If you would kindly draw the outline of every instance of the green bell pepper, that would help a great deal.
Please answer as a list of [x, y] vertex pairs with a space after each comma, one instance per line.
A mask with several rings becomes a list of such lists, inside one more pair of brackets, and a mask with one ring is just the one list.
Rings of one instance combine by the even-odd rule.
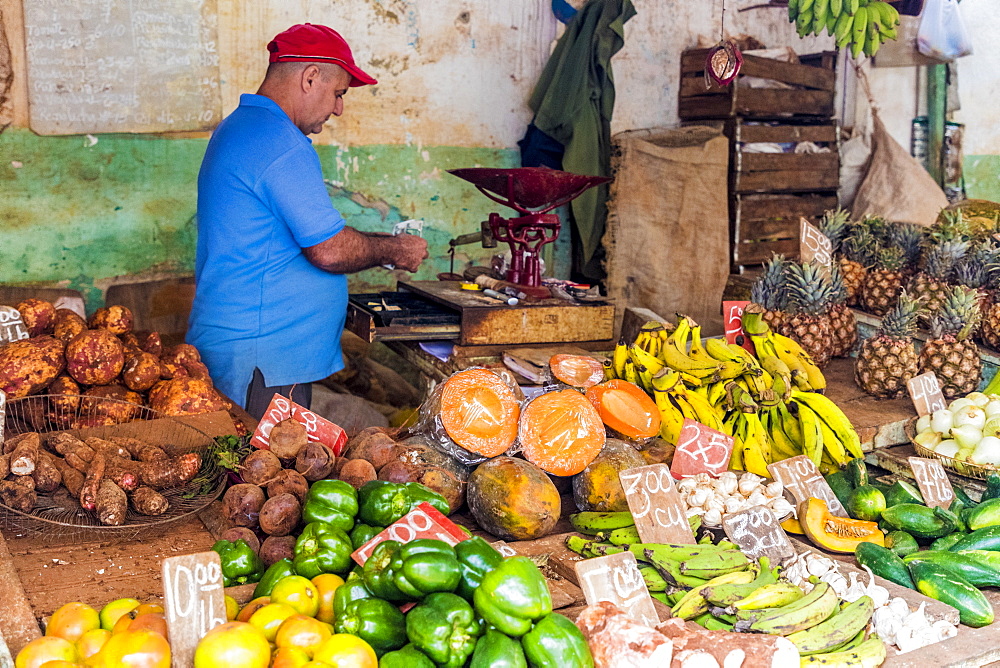
[[274, 563], [265, 571], [253, 593], [253, 598], [258, 598], [264, 596], [269, 596], [274, 587], [278, 581], [287, 576], [296, 574], [292, 560], [285, 558]]
[[455, 594], [444, 592], [437, 592], [429, 595], [406, 615], [406, 633], [410, 641], [440, 667], [447, 668], [460, 668], [474, 651], [478, 638], [482, 632], [482, 627], [469, 603]]
[[417, 539], [404, 544], [391, 540], [385, 541], [376, 546], [363, 568], [363, 576], [367, 587], [377, 597], [396, 602], [417, 601], [434, 592], [453, 592], [461, 580], [461, 569], [454, 548], [442, 541], [431, 539]]
[[235, 542], [224, 540], [219, 540], [212, 546], [212, 550], [219, 554], [224, 586], [226, 587], [259, 582], [265, 571], [265, 566], [262, 560], [243, 539], [239, 539]]
[[475, 589], [479, 587], [483, 577], [486, 573], [498, 567], [503, 561], [503, 556], [482, 537], [472, 537], [457, 544], [454, 549], [461, 567], [461, 581], [454, 592], [471, 602]]
[[337, 633], [346, 633], [357, 636], [366, 642], [380, 655], [400, 648], [407, 644], [407, 627], [405, 618], [402, 612], [390, 602], [376, 598], [364, 598], [350, 603], [342, 616], [337, 616], [335, 626]]
[[480, 585], [475, 591], [473, 598], [476, 612], [488, 623], [507, 635], [521, 637], [530, 630], [532, 623], [543, 618], [552, 611], [552, 599], [544, 577], [536, 565], [528, 557], [517, 556], [507, 558], [496, 568], [485, 574]]
[[322, 522], [313, 522], [306, 525], [296, 542], [294, 550], [293, 566], [297, 574], [310, 579], [324, 573], [342, 574], [348, 571], [352, 566], [351, 554], [353, 550], [350, 539], [346, 532], [330, 524]]
[[346, 532], [351, 531], [355, 523], [355, 518], [358, 513], [358, 495], [354, 487], [344, 481], [334, 480], [319, 480], [312, 483], [305, 497], [303, 505], [303, 521], [307, 523], [324, 522]]
[[395, 483], [379, 480], [367, 482], [358, 492], [358, 502], [359, 506], [358, 517], [361, 522], [371, 525], [386, 527], [395, 522], [408, 513], [421, 503], [427, 502], [446, 515], [450, 512], [449, 504], [441, 495], [418, 483]]
[[335, 619], [339, 619], [345, 614], [349, 605], [359, 600], [373, 598], [373, 594], [368, 590], [360, 573], [356, 571], [349, 574], [343, 585], [337, 588], [334, 594], [333, 608]]
[[407, 644], [401, 649], [387, 653], [380, 658], [378, 665], [379, 668], [436, 668], [434, 662], [432, 661], [412, 644]]
[[478, 641], [468, 668], [527, 668], [527, 661], [521, 645], [518, 641], [496, 630], [491, 628]]
[[356, 550], [376, 536], [383, 530], [383, 528], [371, 526], [363, 523], [358, 523], [350, 533], [353, 548]]
[[532, 668], [594, 668], [594, 662], [586, 639], [576, 625], [564, 616], [557, 613], [550, 613], [535, 624], [533, 628], [522, 638], [521, 645]]

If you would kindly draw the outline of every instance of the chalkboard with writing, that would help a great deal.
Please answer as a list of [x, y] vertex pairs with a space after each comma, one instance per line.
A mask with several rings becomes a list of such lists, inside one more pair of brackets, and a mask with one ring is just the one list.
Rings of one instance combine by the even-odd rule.
[[221, 119], [221, 105], [217, 27], [217, 0], [24, 0], [25, 30], [31, 130], [46, 135], [117, 132], [159, 132], [204, 130], [213, 128]]

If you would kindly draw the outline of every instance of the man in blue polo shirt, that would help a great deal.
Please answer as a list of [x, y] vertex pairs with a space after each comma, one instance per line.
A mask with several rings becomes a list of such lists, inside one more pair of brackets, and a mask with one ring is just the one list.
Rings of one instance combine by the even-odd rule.
[[258, 418], [262, 416], [274, 393], [279, 392], [308, 407], [311, 397], [310, 384], [344, 368], [339, 343], [347, 311], [347, 274], [386, 264], [415, 272], [427, 254], [425, 240], [412, 235], [390, 236], [364, 233], [349, 227], [331, 203], [323, 178], [320, 162], [307, 135], [319, 133], [329, 118], [343, 113], [343, 96], [350, 87], [377, 83], [356, 65], [349, 46], [337, 32], [323, 25], [301, 24], [281, 33], [268, 45], [270, 65], [257, 94], [242, 94], [239, 107], [218, 126], [208, 145], [198, 180], [198, 236], [195, 275], [197, 287], [186, 340], [198, 348], [218, 388]]

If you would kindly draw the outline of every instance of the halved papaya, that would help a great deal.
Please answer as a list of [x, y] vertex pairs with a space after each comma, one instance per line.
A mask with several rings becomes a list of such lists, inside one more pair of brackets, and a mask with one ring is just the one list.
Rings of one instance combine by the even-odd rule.
[[566, 354], [556, 354], [549, 359], [549, 367], [554, 377], [561, 382], [576, 388], [586, 389], [596, 385], [604, 379], [604, 368], [601, 362], [590, 356]]
[[582, 393], [571, 389], [542, 394], [529, 402], [522, 413], [519, 425], [519, 438], [525, 458], [543, 470], [554, 475], [568, 476], [578, 474], [597, 457], [604, 445], [606, 438], [606, 430], [598, 412]]
[[659, 433], [661, 418], [656, 405], [646, 392], [634, 384], [620, 379], [614, 379], [592, 387], [587, 390], [586, 396], [598, 412], [605, 425], [626, 437], [631, 439], [650, 438]]
[[520, 406], [510, 386], [499, 376], [491, 370], [483, 368], [471, 368], [456, 373], [442, 383], [437, 404], [432, 408], [432, 412], [436, 410], [442, 427], [453, 442], [465, 450], [487, 457], [495, 457], [504, 453], [513, 443], [517, 435]]

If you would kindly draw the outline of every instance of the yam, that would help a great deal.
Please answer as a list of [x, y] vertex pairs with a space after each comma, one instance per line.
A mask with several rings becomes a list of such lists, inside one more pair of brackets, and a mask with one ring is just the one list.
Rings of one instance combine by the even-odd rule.
[[353, 439], [343, 454], [350, 459], [360, 459], [369, 461], [375, 470], [379, 470], [391, 461], [398, 458], [397, 443], [380, 428], [368, 428]]
[[646, 465], [644, 458], [632, 445], [617, 439], [608, 439], [600, 454], [580, 473], [572, 478], [573, 495], [576, 506], [581, 512], [586, 511], [608, 512], [625, 511], [629, 509], [619, 475], [621, 471]]
[[255, 533], [251, 530], [245, 527], [232, 527], [223, 532], [219, 539], [235, 543], [239, 540], [244, 540], [249, 547], [256, 553], [259, 553], [261, 546], [261, 542]]
[[268, 535], [281, 536], [291, 534], [299, 524], [302, 515], [301, 510], [302, 506], [297, 498], [292, 493], [284, 493], [266, 500], [259, 513], [259, 524], [262, 531]]
[[57, 490], [62, 485], [62, 476], [60, 470], [56, 467], [51, 454], [44, 452], [40, 452], [37, 459], [35, 468], [31, 475], [34, 481], [36, 490], [40, 492], [47, 493]]
[[104, 455], [95, 452], [86, 470], [83, 485], [80, 492], [80, 505], [86, 510], [95, 510], [96, 504], [96, 499], [99, 492], [106, 467], [106, 461]]
[[503, 456], [480, 464], [470, 476], [467, 493], [467, 503], [472, 516], [484, 530], [503, 540], [530, 540], [544, 536], [552, 531], [559, 519], [561, 510], [560, 496], [554, 485], [540, 468], [525, 460]]
[[181, 364], [170, 362], [161, 362], [160, 367], [161, 378], [170, 380], [189, 377], [187, 369]]
[[332, 451], [321, 443], [312, 440], [300, 451], [296, 457], [295, 470], [301, 474], [310, 482], [326, 478], [332, 473], [335, 463], [335, 457]]
[[47, 301], [35, 298], [28, 298], [15, 305], [15, 309], [19, 312], [30, 337], [39, 336], [45, 334], [50, 334], [55, 323], [56, 315], [56, 310], [53, 304]]
[[133, 315], [130, 309], [124, 306], [118, 305], [113, 305], [97, 309], [92, 315], [88, 324], [90, 328], [97, 328], [106, 330], [117, 336], [119, 336], [131, 331], [133, 324]]
[[185, 361], [198, 362], [202, 361], [199, 353], [194, 345], [182, 343], [174, 346], [163, 351], [161, 355], [161, 362], [183, 365]]
[[207, 367], [203, 362], [197, 361], [184, 361], [181, 365], [185, 370], [188, 377], [201, 380], [211, 381], [210, 373]]
[[181, 378], [159, 383], [149, 390], [149, 407], [170, 416], [192, 415], [229, 409], [229, 404], [218, 393], [209, 381], [187, 378]]
[[40, 392], [56, 379], [66, 366], [66, 359], [64, 355], [65, 346], [61, 341], [50, 336], [41, 336], [8, 343], [0, 348], [0, 389], [6, 393], [8, 400], [23, 397]]
[[288, 535], [286, 536], [270, 536], [266, 537], [261, 545], [259, 555], [265, 565], [269, 567], [275, 563], [283, 559], [293, 559], [296, 540], [295, 536]]
[[425, 418], [429, 418], [444, 431], [448, 439], [464, 450], [487, 458], [499, 456], [508, 450], [517, 436], [517, 424], [520, 413], [520, 406], [510, 386], [499, 376], [491, 370], [483, 368], [471, 368], [455, 374], [443, 382], [425, 408]]
[[605, 429], [601, 417], [584, 395], [575, 390], [568, 389], [540, 395], [528, 403], [520, 419], [518, 433], [524, 457], [545, 471], [555, 475], [568, 476], [580, 473], [598, 455], [606, 440]]
[[94, 505], [99, 520], [103, 525], [120, 526], [125, 523], [128, 506], [128, 498], [124, 490], [105, 477], [100, 482]]
[[162, 489], [179, 486], [195, 478], [202, 462], [200, 453], [191, 452], [172, 458], [136, 463], [134, 469], [140, 473], [142, 483], [155, 489]]
[[37, 500], [37, 494], [34, 488], [33, 479], [29, 476], [19, 476], [12, 480], [0, 480], [0, 502], [9, 507], [24, 513], [32, 512]]
[[169, 502], [167, 498], [152, 488], [147, 486], [139, 486], [131, 495], [131, 501], [134, 509], [140, 514], [150, 516], [157, 516], [166, 512], [169, 507]]
[[291, 493], [298, 499], [300, 503], [303, 503], [309, 487], [309, 483], [302, 474], [294, 470], [287, 469], [283, 469], [267, 484], [266, 489], [268, 497], [274, 497], [286, 493]]
[[624, 380], [614, 379], [607, 382], [596, 385], [587, 390], [586, 395], [607, 427], [629, 439], [642, 439], [654, 437], [659, 433], [661, 420], [659, 411], [655, 403], [646, 392], [634, 384]]
[[0, 479], [5, 479], [10, 472], [9, 464], [10, 465], [10, 454], [2, 454], [0, 457]]
[[85, 330], [72, 339], [66, 346], [66, 369], [70, 376], [79, 383], [87, 385], [106, 385], [112, 382], [120, 373], [124, 364], [124, 349], [119, 339], [109, 331], [102, 329]]
[[575, 388], [587, 389], [602, 382], [604, 378], [604, 370], [603, 363], [593, 357], [582, 355], [558, 354], [551, 357], [549, 361], [549, 368], [554, 378], [560, 382]]
[[118, 336], [123, 345], [127, 349], [135, 349], [141, 352], [141, 349], [139, 344], [139, 340], [133, 332], [129, 331]]
[[366, 483], [377, 479], [377, 474], [375, 469], [370, 462], [364, 459], [354, 459], [347, 462], [341, 470], [338, 476], [340, 480], [347, 482], [356, 489], [360, 489]]
[[110, 456], [119, 457], [125, 459], [131, 459], [131, 454], [127, 449], [120, 445], [107, 440], [96, 437], [87, 437], [83, 442], [96, 452], [100, 452], [106, 456]]
[[443, 495], [448, 502], [451, 512], [455, 512], [465, 503], [465, 490], [470, 472], [469, 468], [453, 457], [443, 452], [426, 437], [414, 436], [398, 444], [396, 449], [400, 460], [414, 469], [416, 481]]
[[74, 413], [79, 409], [81, 389], [78, 383], [67, 375], [59, 375], [47, 389], [47, 393], [50, 395], [49, 402], [50, 407], [57, 413], [64, 414], [70, 414]]
[[239, 473], [244, 482], [260, 486], [264, 486], [274, 479], [282, 469], [281, 462], [274, 453], [266, 450], [255, 450], [248, 455], [238, 468]]
[[305, 426], [292, 418], [286, 418], [273, 426], [268, 437], [268, 446], [271, 452], [281, 459], [290, 459], [295, 458], [308, 442], [308, 436]]
[[53, 329], [53, 336], [65, 344], [67, 344], [78, 335], [87, 329], [86, 321], [74, 311], [67, 309], [57, 309]]
[[260, 511], [265, 502], [265, 496], [263, 490], [255, 485], [244, 483], [232, 486], [226, 492], [223, 498], [223, 513], [232, 525], [254, 528], [259, 525], [259, 517]]
[[162, 367], [160, 362], [152, 353], [140, 352], [128, 359], [123, 368], [122, 377], [125, 384], [129, 389], [139, 392], [148, 390], [159, 381], [162, 373]]
[[158, 332], [137, 332], [136, 337], [139, 342], [139, 346], [143, 351], [151, 354], [159, 358], [163, 351], [162, 341]]
[[9, 466], [10, 472], [16, 475], [31, 475], [36, 467], [41, 446], [41, 439], [39, 434], [33, 432], [28, 434], [25, 439], [20, 440], [10, 454]]
[[71, 466], [62, 458], [52, 455], [51, 460], [54, 465], [59, 470], [62, 484], [73, 498], [78, 499], [84, 480], [84, 474]]

